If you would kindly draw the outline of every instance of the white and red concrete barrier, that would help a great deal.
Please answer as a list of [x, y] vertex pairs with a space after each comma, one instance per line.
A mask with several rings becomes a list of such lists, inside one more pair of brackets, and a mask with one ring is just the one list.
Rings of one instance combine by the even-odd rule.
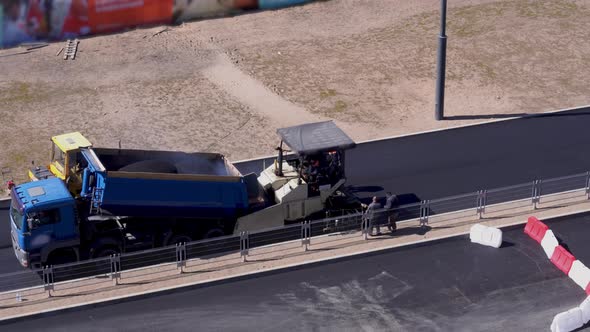
[[527, 234], [536, 241], [540, 243], [547, 256], [556, 267], [567, 275], [590, 296], [590, 270], [580, 261], [575, 259], [575, 257], [562, 246], [559, 243], [554, 234], [547, 225], [532, 215], [528, 219], [524, 231]]
[[[541, 245], [548, 258], [557, 268], [563, 272], [578, 285], [590, 296], [590, 269], [578, 260], [560, 244], [554, 234], [547, 225], [532, 215], [527, 221], [524, 232]], [[590, 297], [588, 297], [580, 306], [558, 314], [554, 318], [551, 325], [551, 331], [556, 332], [568, 332], [579, 328], [590, 321]]]
[[553, 264], [559, 269], [566, 274], [569, 274], [573, 263], [575, 261], [575, 257], [570, 253], [563, 247], [563, 246], [559, 245], [555, 247], [553, 254], [550, 259]]
[[586, 323], [588, 323], [590, 320], [590, 297], [588, 297], [581, 303], [579, 307], [582, 313], [582, 320]]
[[524, 232], [530, 236], [532, 238], [538, 242], [541, 243], [543, 238], [545, 235], [548, 229], [549, 229], [547, 225], [546, 225], [535, 217], [534, 218], [533, 216], [528, 218], [527, 223], [525, 226]]
[[576, 259], [573, 263], [568, 275], [575, 283], [585, 290], [588, 295], [590, 295], [590, 269], [586, 267], [583, 263]]
[[546, 254], [549, 260], [550, 259], [551, 259], [554, 253], [555, 249], [559, 244], [557, 239], [554, 234], [551, 230], [547, 230], [541, 242], [541, 245]]

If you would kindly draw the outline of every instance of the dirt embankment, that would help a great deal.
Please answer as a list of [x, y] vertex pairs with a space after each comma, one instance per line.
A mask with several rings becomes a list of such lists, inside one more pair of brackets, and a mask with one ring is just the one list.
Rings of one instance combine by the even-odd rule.
[[542, 0], [459, 0], [449, 2], [446, 113], [450, 120], [434, 122], [434, 93], [439, 1], [371, 0], [331, 0], [282, 10], [261, 12], [233, 17], [187, 23], [157, 34], [164, 27], [154, 27], [82, 40], [76, 61], [65, 61], [55, 55], [63, 45], [59, 42], [23, 55], [20, 48], [0, 50], [0, 166], [10, 166], [17, 181], [24, 181], [24, 170], [32, 162], [45, 163], [48, 157], [49, 136], [78, 129], [98, 146], [117, 146], [120, 140], [123, 147], [221, 152], [234, 160], [270, 154], [276, 144], [275, 131], [280, 126], [332, 118], [357, 140], [367, 139], [457, 125], [512, 114], [531, 113], [589, 104], [590, 41], [590, 1]]

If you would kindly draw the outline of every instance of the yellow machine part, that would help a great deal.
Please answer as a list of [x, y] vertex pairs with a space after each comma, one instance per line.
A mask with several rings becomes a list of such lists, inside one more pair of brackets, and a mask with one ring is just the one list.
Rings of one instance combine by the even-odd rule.
[[65, 153], [73, 150], [77, 150], [81, 148], [90, 147], [93, 145], [80, 133], [76, 132], [59, 135], [52, 137], [52, 141], [56, 144], [59, 149]]

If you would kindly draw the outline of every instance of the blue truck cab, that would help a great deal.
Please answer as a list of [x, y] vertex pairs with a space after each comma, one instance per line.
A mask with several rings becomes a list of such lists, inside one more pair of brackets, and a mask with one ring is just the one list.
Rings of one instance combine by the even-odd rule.
[[14, 187], [11, 192], [12, 200], [10, 209], [11, 231], [11, 236], [15, 254], [21, 265], [27, 267], [31, 266], [31, 262], [47, 261], [49, 255], [53, 248], [63, 246], [76, 246], [79, 242], [77, 231], [75, 211], [76, 202], [63, 182], [57, 178], [51, 178], [44, 180], [25, 183]]

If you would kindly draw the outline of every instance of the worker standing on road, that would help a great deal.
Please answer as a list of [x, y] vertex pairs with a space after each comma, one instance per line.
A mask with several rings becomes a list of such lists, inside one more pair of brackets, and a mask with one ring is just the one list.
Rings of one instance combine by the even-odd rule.
[[398, 205], [398, 201], [397, 196], [392, 194], [391, 192], [387, 192], [386, 195], [386, 203], [384, 207], [387, 211], [388, 221], [388, 228], [392, 233], [396, 231], [397, 227], [396, 223], [397, 211], [394, 210], [396, 209]]
[[[374, 235], [381, 235], [378, 214], [376, 210], [381, 209], [381, 205], [378, 201], [377, 197], [375, 195], [372, 199], [372, 203], [369, 204], [365, 213], [365, 218], [367, 221], [369, 229], [369, 235], [373, 236]], [[377, 229], [377, 234], [373, 234], [373, 229]]]

